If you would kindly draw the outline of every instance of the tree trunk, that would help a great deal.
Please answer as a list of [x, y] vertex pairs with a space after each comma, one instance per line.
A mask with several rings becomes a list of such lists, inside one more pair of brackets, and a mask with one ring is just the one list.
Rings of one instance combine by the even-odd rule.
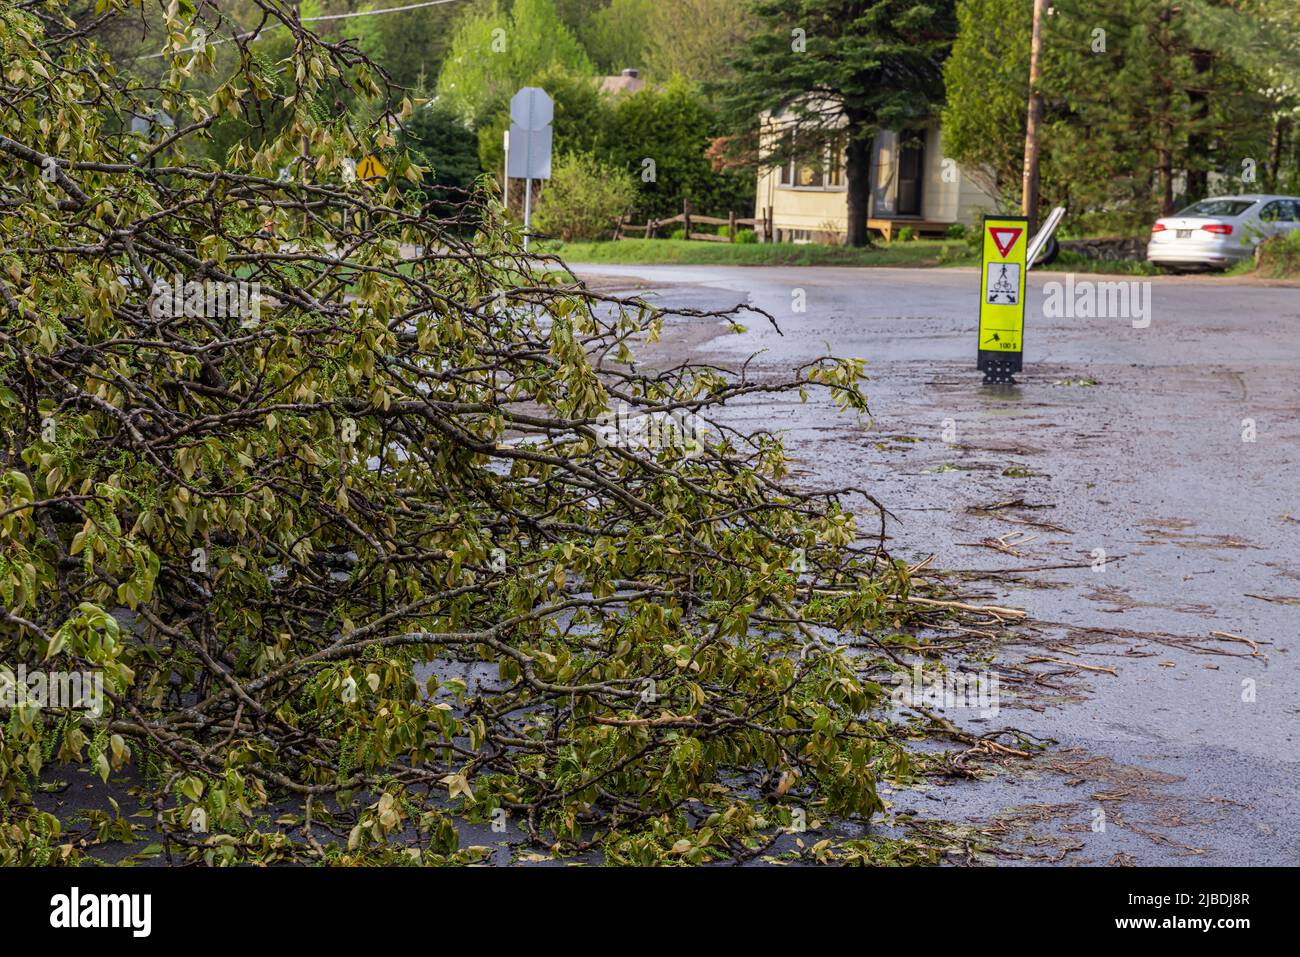
[[1176, 210], [1173, 192], [1173, 180], [1174, 176], [1172, 154], [1168, 149], [1160, 148], [1157, 152], [1157, 167], [1160, 211], [1162, 216], [1172, 215]]
[[1172, 117], [1173, 85], [1168, 72], [1172, 57], [1169, 27], [1173, 12], [1168, 5], [1161, 9], [1157, 19], [1162, 26], [1157, 35], [1156, 43], [1161, 53], [1161, 60], [1157, 66], [1164, 70], [1157, 107], [1155, 127], [1157, 131], [1156, 152], [1160, 215], [1169, 216], [1175, 212], [1173, 193], [1173, 163], [1174, 121]]
[[1289, 128], [1289, 120], [1284, 117], [1280, 117], [1276, 120], [1271, 136], [1268, 166], [1268, 189], [1273, 190], [1278, 189], [1278, 183], [1282, 157]]
[[865, 135], [869, 127], [865, 117], [849, 114], [848, 119], [848, 140], [846, 148], [847, 223], [846, 232], [847, 245], [858, 247], [873, 245], [867, 227], [871, 189], [870, 174], [872, 137]]
[[1195, 73], [1195, 86], [1187, 90], [1190, 107], [1190, 128], [1188, 136], [1188, 201], [1198, 201], [1208, 196], [1209, 140], [1204, 128], [1209, 119], [1209, 93], [1205, 86], [1213, 61], [1213, 53], [1205, 50], [1192, 50], [1192, 60]]
[[1162, 95], [1159, 102], [1158, 127], [1160, 131], [1156, 152], [1160, 215], [1169, 216], [1175, 212], [1173, 189], [1174, 172], [1172, 151], [1168, 145], [1173, 138], [1170, 118], [1172, 91], [1167, 83], [1162, 88]]

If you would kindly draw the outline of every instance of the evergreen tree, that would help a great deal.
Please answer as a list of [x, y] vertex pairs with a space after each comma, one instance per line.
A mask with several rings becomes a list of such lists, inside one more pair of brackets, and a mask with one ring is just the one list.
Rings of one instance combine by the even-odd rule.
[[480, 173], [476, 136], [447, 108], [433, 102], [415, 110], [403, 126], [402, 144], [418, 162], [429, 169], [423, 176], [422, 188], [430, 204], [429, 209], [436, 215], [450, 215], [458, 204], [462, 203]]
[[1212, 171], [1238, 179], [1267, 153], [1268, 108], [1251, 73], [1223, 54], [1223, 43], [1197, 29], [1196, 14], [1217, 5], [1203, 0], [1060, 0], [1046, 30], [1044, 90], [1053, 109], [1045, 139], [1046, 149], [1076, 203], [1087, 209], [1106, 209], [1105, 221], [1135, 232], [1146, 228], [1154, 216], [1171, 214], [1186, 200], [1204, 198]]
[[1258, 164], [1259, 179], [1270, 191], [1295, 192], [1300, 189], [1300, 142], [1296, 138], [1297, 123], [1300, 119], [1300, 6], [1293, 0], [1245, 0], [1231, 6], [1221, 3], [1197, 5], [1189, 9], [1188, 32], [1200, 46], [1217, 50], [1221, 59], [1253, 77], [1252, 92], [1263, 101], [1265, 113], [1255, 119], [1267, 123], [1267, 154], [1264, 162]]
[[736, 74], [722, 84], [721, 91], [734, 127], [748, 136], [736, 138], [740, 148], [761, 138], [760, 116], [766, 113], [783, 118], [779, 141], [765, 143], [764, 162], [774, 162], [845, 139], [848, 212], [847, 241], [853, 245], [869, 245], [866, 223], [870, 191], [870, 146], [880, 129], [899, 129], [933, 118], [943, 100], [942, 64], [956, 32], [953, 0], [755, 0], [752, 6], [759, 32], [746, 42], [735, 62]]
[[[1074, 229], [1142, 233], [1153, 218], [1210, 192], [1213, 173], [1235, 181], [1221, 188], [1258, 189], [1267, 181], [1277, 184], [1285, 167], [1287, 122], [1295, 111], [1295, 29], [1286, 30], [1287, 6], [1280, 0], [1248, 0], [1229, 6], [1219, 0], [1054, 0], [1044, 31], [1045, 122], [1041, 132], [1043, 205], [1067, 204]], [[1007, 203], [1019, 201], [1026, 114], [1030, 13], [1020, 0], [960, 0], [958, 11], [959, 33], [944, 72], [949, 98], [943, 114], [945, 151], [977, 174], [984, 173]]]

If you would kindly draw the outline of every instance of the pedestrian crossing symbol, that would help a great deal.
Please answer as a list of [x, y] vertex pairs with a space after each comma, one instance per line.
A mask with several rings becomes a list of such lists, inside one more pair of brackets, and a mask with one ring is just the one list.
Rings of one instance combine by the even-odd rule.
[[1016, 305], [1019, 301], [1019, 285], [1020, 267], [1017, 263], [988, 263], [986, 275], [986, 302], [990, 304], [1004, 303], [1010, 305]]
[[977, 348], [977, 368], [985, 372], [987, 382], [1011, 382], [1011, 374], [1022, 369], [1022, 360], [1028, 223], [1026, 217], [999, 216], [985, 218], [983, 225], [983, 246], [981, 275], [982, 295], [980, 303]]

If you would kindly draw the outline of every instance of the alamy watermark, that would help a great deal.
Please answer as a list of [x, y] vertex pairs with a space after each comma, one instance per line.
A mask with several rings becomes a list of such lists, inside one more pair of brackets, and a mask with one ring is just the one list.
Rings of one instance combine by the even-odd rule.
[[49, 921], [51, 927], [57, 929], [102, 928], [116, 928], [129, 929], [135, 938], [150, 937], [151, 925], [152, 896], [147, 893], [81, 893], [79, 886], [73, 886], [67, 894], [54, 894], [50, 900], [51, 911]]
[[1000, 676], [995, 672], [971, 673], [943, 671], [924, 672], [920, 663], [915, 663], [910, 676], [894, 676], [895, 685], [891, 692], [891, 700], [896, 707], [916, 707], [978, 710], [981, 717], [996, 717], [1000, 710]]
[[97, 718], [104, 713], [104, 688], [103, 673], [95, 671], [70, 672], [35, 670], [29, 671], [25, 664], [19, 664], [16, 669], [0, 665], [0, 709], [12, 709], [32, 703], [40, 707], [84, 711]]
[[598, 416], [594, 427], [597, 443], [604, 447], [612, 446], [626, 449], [655, 451], [667, 448], [680, 448], [689, 458], [699, 454], [704, 450], [704, 438], [710, 432], [705, 422], [693, 414], [684, 410], [645, 412], [636, 412], [620, 401], [618, 410], [605, 412]]
[[1151, 283], [1147, 281], [1108, 281], [1076, 280], [1074, 273], [1068, 273], [1064, 284], [1058, 281], [1048, 281], [1043, 288], [1043, 313], [1046, 318], [1108, 318], [1129, 319], [1133, 328], [1145, 329], [1150, 325], [1152, 305]]
[[260, 282], [193, 280], [186, 282], [178, 273], [170, 283], [164, 279], [154, 280], [149, 314], [154, 318], [240, 318], [243, 326], [254, 326], [260, 321], [261, 303]]

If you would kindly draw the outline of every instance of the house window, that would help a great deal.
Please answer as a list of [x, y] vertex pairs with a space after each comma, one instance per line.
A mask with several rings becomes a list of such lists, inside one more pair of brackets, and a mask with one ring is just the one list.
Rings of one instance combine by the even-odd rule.
[[795, 185], [804, 188], [821, 188], [824, 184], [825, 171], [823, 163], [818, 158], [811, 161], [795, 161]]
[[828, 148], [829, 159], [827, 179], [826, 185], [832, 187], [841, 187], [845, 185], [846, 154], [846, 145], [843, 137], [837, 137]]
[[779, 168], [779, 186], [804, 189], [819, 189], [842, 188], [845, 182], [844, 174], [845, 150], [842, 138], [838, 138], [833, 143], [816, 151], [810, 155], [806, 154], [784, 162]]

